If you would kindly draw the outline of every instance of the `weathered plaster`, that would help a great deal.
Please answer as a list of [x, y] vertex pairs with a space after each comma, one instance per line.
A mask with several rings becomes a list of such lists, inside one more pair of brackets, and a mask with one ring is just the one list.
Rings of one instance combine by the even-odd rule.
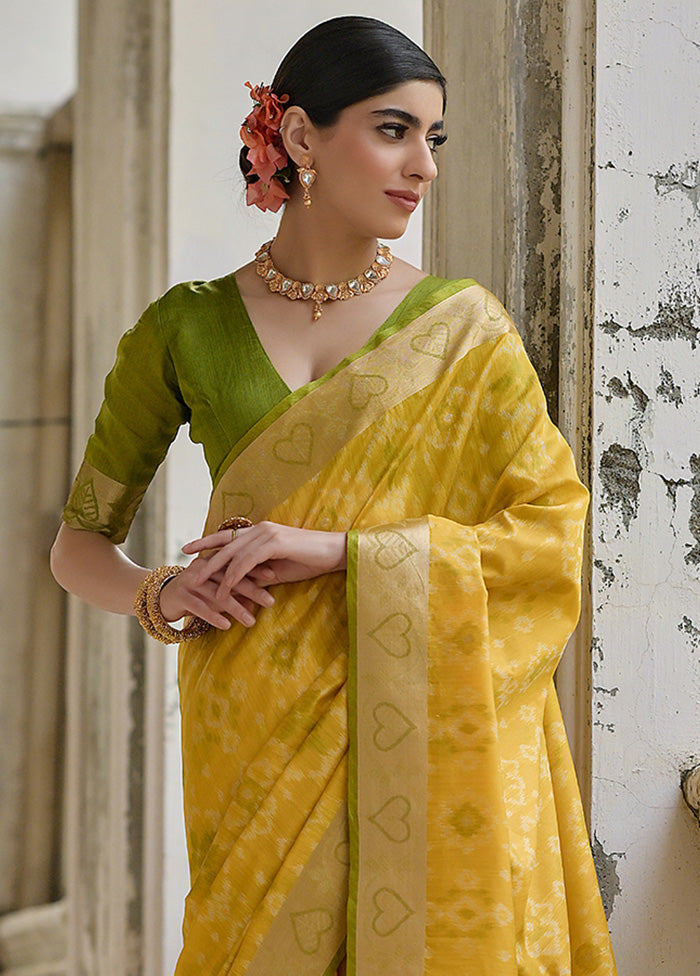
[[[680, 775], [700, 749], [700, 604], [700, 408], [697, 357], [700, 346], [700, 209], [698, 205], [698, 146], [700, 142], [700, 6], [685, 0], [597, 0], [598, 66], [597, 70], [595, 284], [592, 535], [593, 539], [593, 824], [596, 836], [596, 857], [620, 972], [675, 976], [694, 976], [700, 968], [700, 903], [697, 898], [697, 877], [700, 866], [700, 831], [685, 810], [679, 792]], [[678, 949], [679, 933], [684, 933], [682, 953]]]
[[597, 836], [594, 836], [592, 847], [595, 866], [602, 897], [605, 914], [608, 919], [612, 913], [616, 897], [622, 893], [619, 875], [617, 869], [617, 863], [621, 858], [625, 857], [625, 853], [606, 853], [603, 848]]
[[550, 412], [556, 420], [558, 414], [560, 289], [561, 285], [561, 136], [562, 112], [562, 0], [511, 0], [508, 15], [510, 46], [508, 62], [513, 81], [511, 92], [510, 154], [512, 159], [510, 192], [512, 196], [509, 215], [512, 259], [506, 295], [546, 394]]

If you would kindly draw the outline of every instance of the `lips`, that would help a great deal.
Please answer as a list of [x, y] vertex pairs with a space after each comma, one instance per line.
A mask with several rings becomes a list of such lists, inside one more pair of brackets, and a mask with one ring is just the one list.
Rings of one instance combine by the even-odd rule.
[[406, 190], [385, 191], [385, 195], [395, 204], [408, 212], [413, 212], [420, 201], [419, 195], [413, 191]]

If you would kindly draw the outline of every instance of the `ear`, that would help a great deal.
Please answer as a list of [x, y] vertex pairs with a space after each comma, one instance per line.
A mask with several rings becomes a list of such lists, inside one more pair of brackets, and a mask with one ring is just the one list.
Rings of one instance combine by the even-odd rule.
[[304, 109], [298, 106], [292, 106], [285, 112], [280, 130], [287, 154], [296, 165], [300, 165], [304, 156], [313, 156], [312, 146], [314, 142], [315, 128]]

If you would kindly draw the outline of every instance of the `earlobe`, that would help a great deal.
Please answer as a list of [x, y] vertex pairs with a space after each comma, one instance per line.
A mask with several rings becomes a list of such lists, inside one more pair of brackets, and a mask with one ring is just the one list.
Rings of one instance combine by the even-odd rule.
[[291, 160], [299, 167], [304, 156], [313, 155], [309, 139], [314, 140], [312, 134], [314, 127], [304, 109], [298, 106], [291, 106], [284, 114], [280, 130], [286, 151]]

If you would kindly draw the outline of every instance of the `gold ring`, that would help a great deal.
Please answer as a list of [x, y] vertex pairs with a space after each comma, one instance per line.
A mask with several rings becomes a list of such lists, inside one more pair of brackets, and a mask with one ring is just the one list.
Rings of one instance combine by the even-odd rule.
[[232, 532], [231, 542], [233, 542], [236, 538], [238, 528], [252, 527], [253, 523], [245, 517], [241, 516], [233, 516], [224, 520], [219, 526], [217, 531], [222, 531], [230, 528]]

